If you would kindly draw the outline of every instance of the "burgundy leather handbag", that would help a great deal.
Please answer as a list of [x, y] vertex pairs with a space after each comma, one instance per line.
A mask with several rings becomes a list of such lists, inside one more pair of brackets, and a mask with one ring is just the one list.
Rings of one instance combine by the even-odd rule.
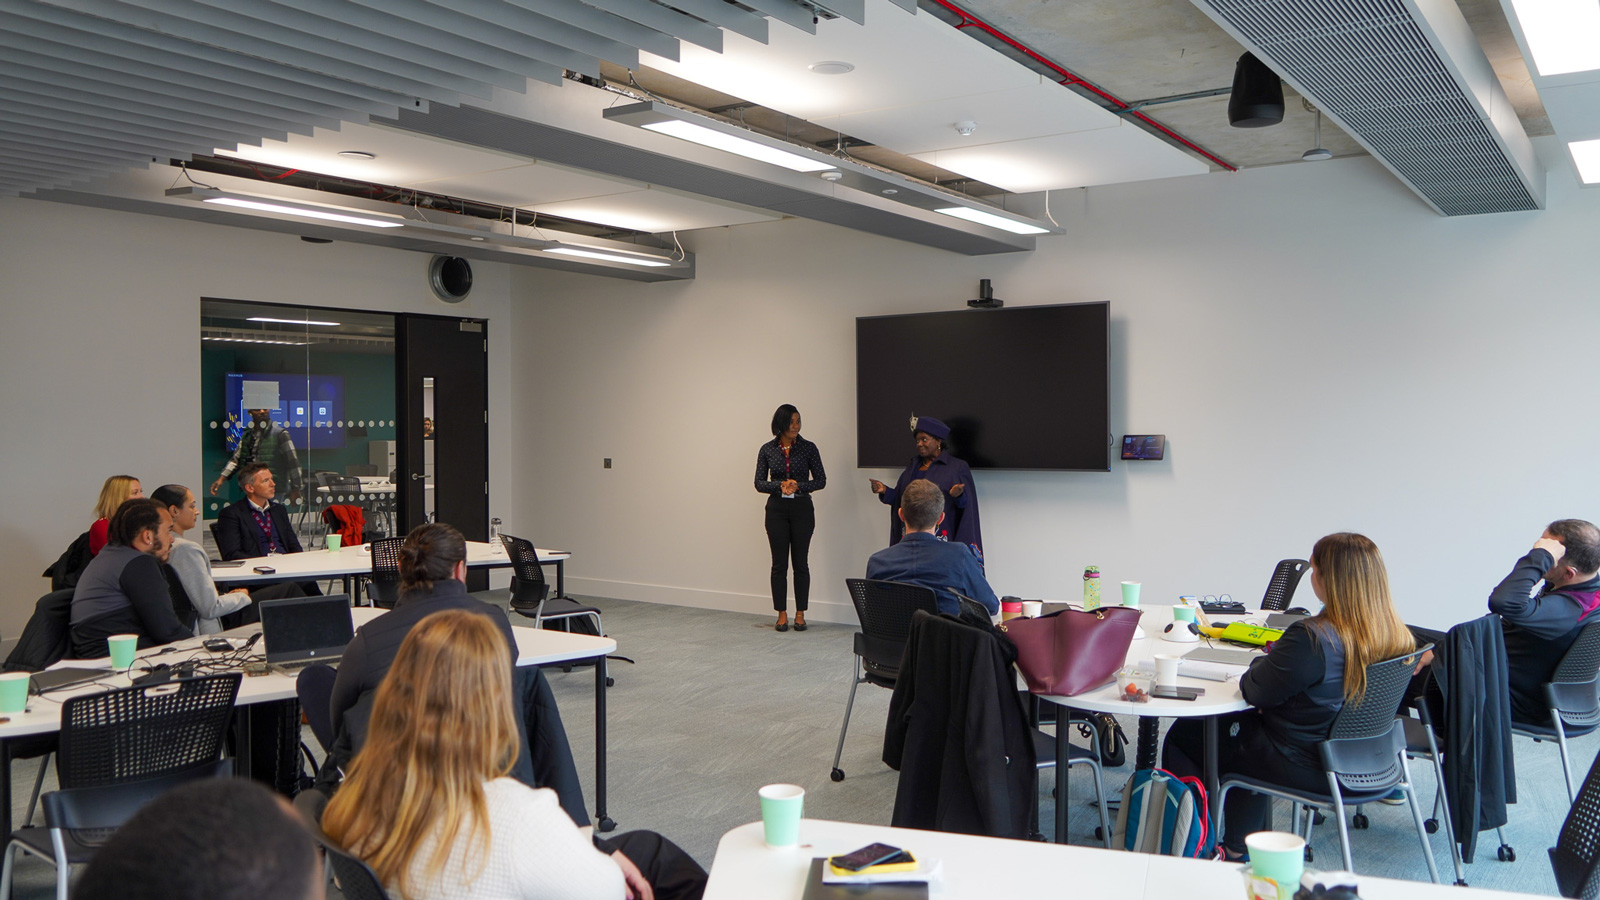
[[1017, 667], [1022, 672], [1031, 693], [1072, 696], [1103, 686], [1113, 680], [1116, 672], [1123, 667], [1141, 615], [1139, 608], [1101, 607], [1091, 611], [1069, 609], [1035, 618], [1014, 618], [999, 625], [1018, 649]]

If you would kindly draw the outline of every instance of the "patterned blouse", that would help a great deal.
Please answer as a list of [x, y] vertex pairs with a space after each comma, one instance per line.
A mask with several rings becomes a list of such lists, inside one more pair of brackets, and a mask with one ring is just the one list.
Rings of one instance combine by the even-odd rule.
[[826, 477], [819, 450], [816, 445], [798, 435], [789, 451], [785, 453], [776, 438], [763, 445], [758, 452], [754, 483], [756, 491], [772, 495], [782, 495], [781, 486], [783, 481], [791, 478], [799, 482], [797, 496], [804, 496], [823, 489], [826, 484]]

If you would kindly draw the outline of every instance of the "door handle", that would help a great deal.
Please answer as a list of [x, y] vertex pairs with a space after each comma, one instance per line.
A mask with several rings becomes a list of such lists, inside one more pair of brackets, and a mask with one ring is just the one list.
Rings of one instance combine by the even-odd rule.
[[412, 481], [416, 481], [424, 479], [426, 477], [424, 474], [412, 473], [410, 477]]

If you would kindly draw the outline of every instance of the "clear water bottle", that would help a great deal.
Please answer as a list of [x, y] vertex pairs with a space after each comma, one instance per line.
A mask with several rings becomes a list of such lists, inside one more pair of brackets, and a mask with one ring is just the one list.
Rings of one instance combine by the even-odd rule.
[[491, 552], [502, 552], [503, 548], [503, 544], [501, 539], [502, 519], [495, 517], [490, 520], [489, 542], [491, 546]]

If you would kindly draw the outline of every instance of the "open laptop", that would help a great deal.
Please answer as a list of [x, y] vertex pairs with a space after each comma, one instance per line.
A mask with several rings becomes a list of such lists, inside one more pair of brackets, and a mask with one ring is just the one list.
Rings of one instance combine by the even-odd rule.
[[269, 664], [281, 670], [293, 670], [315, 663], [336, 663], [353, 636], [353, 625], [348, 594], [263, 600], [257, 604], [266, 659]]

